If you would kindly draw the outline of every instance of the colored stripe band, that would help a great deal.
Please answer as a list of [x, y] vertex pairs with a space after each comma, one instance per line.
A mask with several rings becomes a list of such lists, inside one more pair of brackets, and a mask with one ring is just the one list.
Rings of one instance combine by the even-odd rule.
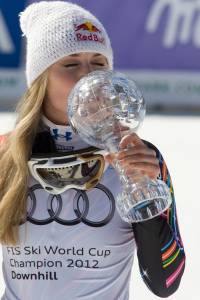
[[183, 259], [176, 271], [166, 280], [166, 284], [167, 288], [173, 284], [173, 283], [176, 279], [180, 273], [184, 266], [185, 260], [185, 258], [183, 258]]
[[164, 261], [165, 260], [172, 255], [172, 253], [175, 251], [177, 244], [175, 240], [174, 242], [170, 248], [162, 255], [162, 260]]
[[171, 264], [171, 262], [172, 264], [175, 259], [176, 259], [180, 252], [180, 248], [174, 255], [175, 256], [173, 256], [167, 260], [168, 261], [163, 262], [163, 268], [165, 268]]
[[161, 250], [162, 252], [171, 245], [171, 244], [174, 239], [174, 237], [172, 237], [172, 238]]

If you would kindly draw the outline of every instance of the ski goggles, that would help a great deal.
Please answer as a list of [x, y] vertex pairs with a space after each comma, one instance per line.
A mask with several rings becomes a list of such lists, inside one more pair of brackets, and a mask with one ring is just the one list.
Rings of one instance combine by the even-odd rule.
[[33, 154], [31, 158], [28, 162], [28, 166], [29, 170], [32, 175], [42, 186], [45, 190], [51, 194], [60, 194], [67, 190], [72, 188], [84, 190], [88, 190], [96, 186], [101, 179], [105, 168], [105, 161], [103, 155], [107, 152], [98, 148], [92, 147], [87, 148], [71, 152], [62, 152], [54, 154]]

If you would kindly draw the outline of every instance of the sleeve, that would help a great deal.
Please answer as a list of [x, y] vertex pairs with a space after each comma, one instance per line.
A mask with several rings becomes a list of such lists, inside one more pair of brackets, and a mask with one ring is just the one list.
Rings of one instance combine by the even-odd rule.
[[4, 144], [5, 146], [6, 139], [6, 135], [0, 135], [0, 149], [3, 148]]
[[5, 142], [6, 137], [4, 135], [0, 135], [0, 145], [3, 144], [4, 140]]
[[185, 256], [184, 249], [179, 230], [174, 194], [171, 178], [164, 160], [161, 154], [157, 148], [149, 142], [145, 142], [148, 146], [156, 151], [157, 157], [159, 159], [160, 169], [161, 170], [159, 179], [165, 181], [170, 189], [172, 197], [172, 204], [163, 214], [148, 221], [132, 224], [137, 247], [137, 253], [140, 272], [143, 279], [148, 288], [156, 295], [160, 297], [165, 298], [173, 294], [178, 289], [185, 267]]

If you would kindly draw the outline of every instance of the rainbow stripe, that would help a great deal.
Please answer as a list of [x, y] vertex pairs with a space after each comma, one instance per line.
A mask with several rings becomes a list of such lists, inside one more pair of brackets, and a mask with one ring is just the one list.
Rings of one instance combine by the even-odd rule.
[[178, 256], [181, 250], [182, 249], [178, 249], [176, 253], [169, 259], [164, 262], [163, 263], [163, 268], [165, 268], [169, 266], [169, 265], [173, 263]]
[[183, 259], [178, 267], [175, 272], [174, 272], [167, 278], [166, 283], [166, 287], [169, 288], [174, 282], [181, 272], [184, 266], [185, 262], [185, 258], [183, 258]]
[[162, 176], [162, 180], [166, 182], [167, 178], [167, 167], [164, 161], [162, 163], [162, 171], [161, 169]]
[[171, 244], [173, 242], [174, 238], [172, 236], [172, 239], [161, 249], [161, 253], [162, 252], [168, 248]]
[[174, 241], [171, 247], [162, 255], [162, 259], [163, 261], [167, 259], [167, 258], [171, 256], [176, 249], [177, 245], [176, 241], [174, 239]]

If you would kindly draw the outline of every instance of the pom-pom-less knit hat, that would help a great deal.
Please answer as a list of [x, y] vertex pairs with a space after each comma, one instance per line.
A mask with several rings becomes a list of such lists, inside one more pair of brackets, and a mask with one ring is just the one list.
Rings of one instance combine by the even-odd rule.
[[51, 65], [65, 56], [82, 52], [93, 52], [102, 54], [107, 58], [110, 69], [113, 69], [113, 54], [110, 40], [104, 27], [98, 19], [88, 11], [77, 5], [68, 2], [60, 1], [42, 1], [30, 5], [22, 12], [20, 14], [20, 23], [23, 34], [26, 36], [27, 40], [26, 67], [26, 74], [27, 82], [29, 87], [36, 78]]

